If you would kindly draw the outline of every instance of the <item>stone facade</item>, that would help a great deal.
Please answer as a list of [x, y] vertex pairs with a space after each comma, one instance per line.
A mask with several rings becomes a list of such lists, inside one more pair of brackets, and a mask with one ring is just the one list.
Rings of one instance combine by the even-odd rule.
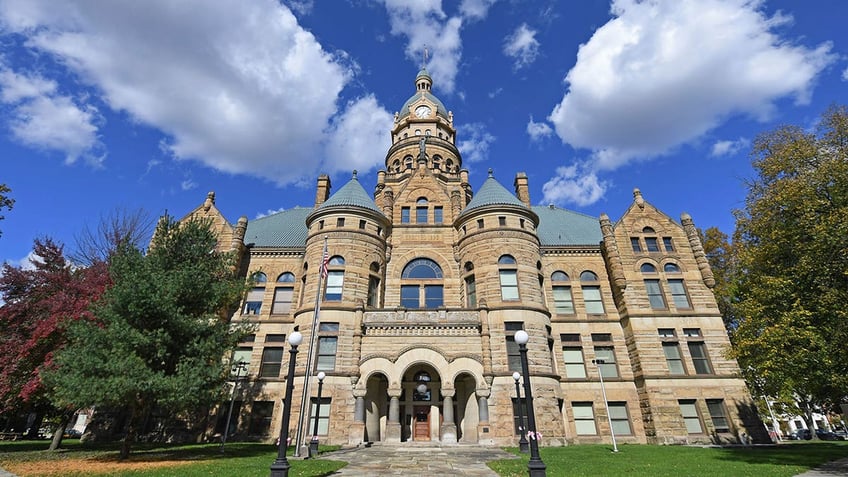
[[[318, 431], [323, 443], [351, 445], [377, 441], [404, 442], [421, 440], [506, 445], [516, 444], [513, 371], [520, 371], [514, 332], [523, 328], [530, 336], [527, 350], [537, 426], [544, 446], [608, 442], [611, 420], [618, 442], [651, 443], [737, 442], [742, 432], [758, 437], [763, 425], [747, 413], [751, 400], [735, 362], [724, 357], [729, 343], [711, 288], [715, 284], [691, 218], [684, 214], [679, 223], [650, 205], [636, 189], [633, 202], [617, 222], [551, 207], [531, 206], [527, 175], [516, 173], [513, 194], [490, 175], [475, 195], [458, 151], [453, 116], [431, 92], [432, 81], [424, 69], [416, 79], [416, 91], [395, 117], [390, 146], [373, 195], [366, 194], [355, 176], [334, 194], [328, 176], [318, 177], [315, 205], [231, 225], [216, 208], [214, 194], [188, 215], [212, 218], [224, 249], [233, 249], [240, 258], [239, 271], [255, 284], [231, 320], [252, 322], [257, 332], [232, 357], [247, 363], [247, 375], [234, 394], [240, 404], [234, 420], [239, 435], [272, 441], [279, 431], [289, 350], [284, 338], [297, 329], [305, 336], [296, 363], [291, 434], [299, 421], [305, 374], [325, 371]], [[316, 306], [320, 304], [313, 361], [307, 366]], [[308, 394], [317, 399], [315, 378]], [[321, 273], [326, 246], [327, 274]], [[301, 437], [313, 434], [304, 426]]]

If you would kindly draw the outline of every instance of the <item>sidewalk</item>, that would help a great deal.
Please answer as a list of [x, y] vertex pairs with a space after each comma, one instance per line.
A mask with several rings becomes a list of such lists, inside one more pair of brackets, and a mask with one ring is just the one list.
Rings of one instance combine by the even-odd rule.
[[848, 476], [848, 458], [844, 458], [824, 464], [818, 468], [799, 474], [794, 477], [825, 477], [844, 476]]
[[497, 474], [487, 467], [485, 462], [498, 459], [515, 458], [515, 456], [497, 448], [460, 445], [395, 446], [385, 445], [376, 445], [368, 448], [361, 447], [322, 454], [321, 458], [346, 461], [350, 464], [332, 474], [332, 476], [406, 476], [419, 475], [442, 476], [488, 477], [497, 477]]

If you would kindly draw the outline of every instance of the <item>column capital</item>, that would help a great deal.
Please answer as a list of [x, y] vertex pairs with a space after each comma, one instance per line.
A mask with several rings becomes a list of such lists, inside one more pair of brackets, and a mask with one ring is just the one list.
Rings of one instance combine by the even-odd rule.
[[440, 391], [443, 397], [446, 398], [453, 398], [455, 395], [455, 389], [451, 388], [442, 388]]
[[491, 390], [489, 389], [480, 389], [478, 388], [475, 393], [478, 398], [489, 398], [491, 394]]

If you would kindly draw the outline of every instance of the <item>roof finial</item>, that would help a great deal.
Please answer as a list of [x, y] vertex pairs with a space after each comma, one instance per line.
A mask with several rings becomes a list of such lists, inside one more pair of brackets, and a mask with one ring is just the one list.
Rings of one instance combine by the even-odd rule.
[[353, 180], [357, 180], [357, 171], [355, 168], [352, 172], [352, 178]]
[[429, 53], [427, 45], [425, 43], [424, 47], [423, 52], [422, 58], [423, 56], [423, 61], [421, 67], [422, 69], [426, 68], [427, 60], [428, 62]]
[[493, 177], [493, 170], [494, 169], [490, 168], [488, 170], [488, 175], [490, 178]]

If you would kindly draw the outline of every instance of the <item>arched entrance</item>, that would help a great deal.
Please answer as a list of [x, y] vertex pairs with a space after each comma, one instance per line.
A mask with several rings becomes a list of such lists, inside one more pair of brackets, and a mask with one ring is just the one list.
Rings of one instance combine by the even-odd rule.
[[463, 443], [478, 443], [479, 408], [476, 396], [476, 390], [477, 386], [476, 381], [472, 375], [468, 373], [461, 373], [454, 381], [456, 410], [455, 414], [457, 427], [457, 441]]
[[401, 441], [440, 441], [439, 431], [442, 418], [441, 382], [438, 373], [434, 367], [428, 364], [419, 363], [411, 366], [404, 372], [400, 397], [401, 421]]
[[382, 441], [386, 433], [386, 428], [388, 408], [388, 379], [384, 374], [376, 373], [368, 377], [365, 398], [365, 419], [364, 442], [373, 442]]

